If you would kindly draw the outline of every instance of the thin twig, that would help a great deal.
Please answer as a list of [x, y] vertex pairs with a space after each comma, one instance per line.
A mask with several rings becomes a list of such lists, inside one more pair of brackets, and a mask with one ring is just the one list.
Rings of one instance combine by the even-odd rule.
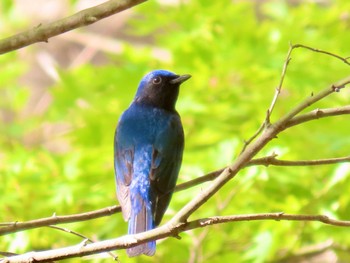
[[277, 102], [278, 97], [281, 91], [289, 63], [291, 59], [291, 55], [294, 48], [292, 44], [290, 42], [289, 48], [285, 61], [283, 65], [282, 71], [279, 83], [276, 89], [275, 88], [275, 93], [270, 105], [266, 113], [266, 116], [264, 121], [252, 137], [245, 141], [242, 149], [240, 155], [246, 148], [264, 129], [266, 127], [270, 124], [270, 118], [273, 110]]
[[29, 30], [7, 38], [0, 40], [0, 54], [2, 54], [19, 49], [37, 42], [48, 42], [49, 37], [50, 38], [80, 27], [92, 24], [102, 19], [122, 11], [146, 1], [147, 0], [110, 0], [101, 4], [81, 11], [71, 16], [46, 24], [41, 24]]
[[[87, 240], [90, 243], [95, 243], [95, 241], [91, 240], [91, 239], [79, 233], [74, 231], [67, 228], [57, 227], [59, 226], [57, 226], [50, 225], [47, 227], [59, 230], [67, 233], [72, 234], [81, 238], [84, 239], [84, 243], [85, 245]], [[115, 254], [111, 252], [107, 252], [113, 259], [114, 261], [118, 261], [118, 256], [114, 255]]]
[[308, 46], [301, 44], [295, 44], [294, 43], [293, 48], [302, 48], [310, 50], [314, 52], [325, 54], [329, 56], [331, 56], [338, 59], [342, 61], [348, 65], [350, 65], [349, 58], [350, 57], [343, 57], [333, 53], [319, 49]]
[[221, 216], [207, 218], [196, 220], [189, 222], [185, 229], [188, 230], [195, 228], [202, 227], [210, 225], [219, 224], [227, 222], [249, 221], [264, 220], [273, 220], [280, 221], [284, 220], [289, 221], [316, 221], [331, 225], [343, 227], [350, 227], [350, 221], [332, 219], [325, 215], [297, 215], [285, 214], [282, 212], [275, 213], [250, 214], [243, 215]]
[[[89, 220], [112, 215], [121, 212], [121, 206], [112, 206], [101, 209], [79, 214], [60, 216], [55, 215], [52, 217], [43, 218], [24, 222], [12, 222], [0, 223], [0, 235], [3, 235], [20, 231], [52, 225], [76, 222]], [[247, 163], [246, 167], [251, 166], [258, 165], [271, 166], [269, 165], [278, 166], [303, 166], [326, 165], [348, 162], [350, 162], [350, 156], [346, 157], [311, 160], [299, 160], [295, 161], [287, 160], [280, 160], [276, 158], [277, 154], [265, 157], [254, 159]], [[182, 191], [206, 182], [212, 181], [220, 175], [227, 167], [220, 169], [212, 172], [200, 177], [178, 185], [176, 186], [175, 191], [176, 192]]]
[[270, 166], [268, 165], [279, 166], [307, 166], [326, 165], [339, 163], [350, 162], [350, 156], [337, 158], [320, 159], [316, 160], [303, 160], [295, 161], [283, 160], [279, 160], [275, 158], [275, 155], [270, 156], [256, 159], [254, 159], [250, 162], [249, 162], [247, 166], [259, 165]]
[[225, 168], [219, 169], [215, 171], [211, 172], [207, 174], [191, 180], [180, 184], [175, 187], [175, 192], [177, 192], [185, 190], [192, 187], [203, 183], [206, 182], [214, 180], [219, 174], [223, 172], [226, 167]]
[[255, 155], [281, 132], [287, 123], [294, 117], [303, 110], [329, 95], [342, 89], [348, 84], [350, 83], [350, 77], [348, 77], [331, 85], [313, 96], [307, 98], [295, 107], [278, 121], [270, 125], [265, 131], [254, 143], [250, 144], [242, 154], [238, 156], [234, 163], [224, 170], [206, 189], [196, 196], [179, 211], [169, 222], [169, 227], [186, 221], [188, 217], [200, 207], [209, 199], [224, 185], [235, 176], [242, 168], [246, 166]]
[[281, 91], [284, 81], [287, 71], [288, 66], [291, 60], [291, 55], [294, 48], [294, 46], [290, 43], [289, 49], [287, 53], [287, 55], [285, 61], [283, 65], [282, 71], [279, 83], [277, 88], [276, 89], [275, 93], [270, 106], [268, 110], [267, 111], [267, 115], [265, 121], [266, 124], [270, 124], [270, 117], [275, 106], [277, 102], [278, 97]]
[[202, 227], [206, 227], [211, 225], [231, 222], [252, 221], [266, 220], [285, 221], [299, 221], [303, 222], [308, 221], [320, 222], [325, 224], [342, 227], [350, 227], [350, 221], [332, 219], [324, 215], [297, 215], [285, 214], [281, 211], [276, 213], [249, 214], [243, 215], [220, 216], [204, 218], [178, 224], [171, 227], [167, 224], [155, 229], [145, 232], [132, 235], [123, 236], [115, 239], [106, 240], [84, 245], [85, 246], [78, 245], [38, 252], [31, 252], [16, 256], [6, 258], [0, 261], [1, 263], [26, 262], [41, 262], [51, 260], [57, 260], [75, 257], [80, 257], [92, 254], [114, 250], [127, 248], [153, 240], [160, 239], [169, 236], [174, 236], [182, 232]]
[[300, 112], [329, 95], [342, 89], [350, 82], [350, 76], [326, 88], [320, 92], [307, 98], [288, 113], [276, 122], [269, 125], [264, 132], [256, 141], [251, 143], [235, 161], [232, 165], [224, 169], [210, 185], [196, 196], [179, 211], [169, 222], [162, 226], [153, 230], [133, 235], [129, 235], [110, 240], [98, 242], [81, 246], [80, 245], [47, 251], [37, 252], [31, 252], [26, 254], [5, 259], [3, 262], [34, 261], [44, 261], [69, 258], [86, 255], [134, 246], [148, 241], [171, 236], [176, 236], [181, 232], [195, 228], [198, 222], [198, 227], [221, 223], [237, 221], [262, 220], [291, 220], [314, 221], [319, 221], [327, 224], [339, 226], [350, 226], [350, 222], [331, 219], [322, 215], [311, 216], [307, 215], [285, 215], [282, 213], [278, 213], [254, 215], [249, 215], [249, 218], [242, 219], [245, 215], [231, 217], [215, 217], [207, 218], [202, 221], [197, 220], [189, 222], [186, 219], [191, 215], [218, 191], [224, 185], [236, 175], [242, 168], [246, 167], [255, 155], [281, 132], [286, 129], [287, 126]]
[[50, 217], [33, 220], [25, 222], [12, 222], [4, 223], [0, 224], [0, 236], [6, 234], [21, 231], [28, 229], [36, 228], [44, 226], [75, 222], [80, 221], [84, 221], [101, 217], [111, 215], [115, 213], [120, 212], [121, 210], [120, 206], [112, 206], [101, 209], [84, 213], [76, 214], [75, 215], [61, 216], [54, 215]]
[[289, 49], [283, 66], [279, 84], [276, 90], [273, 98], [269, 108], [267, 111], [265, 120], [254, 134], [252, 137], [245, 141], [240, 154], [242, 154], [250, 143], [257, 138], [257, 137], [270, 123], [270, 118], [273, 110], [275, 106], [279, 95], [281, 91], [289, 63], [290, 62], [292, 53], [294, 49], [298, 48], [302, 48], [310, 50], [314, 52], [321, 53], [338, 59], [342, 61], [348, 65], [350, 65], [349, 58], [350, 57], [342, 57], [336, 54], [326, 51], [315, 48], [301, 44], [292, 44], [290, 43]]
[[[312, 160], [298, 160], [294, 161], [288, 160], [280, 160], [275, 157], [278, 155], [273, 155], [254, 159], [248, 162], [245, 167], [256, 166], [254, 165], [275, 166], [305, 166], [326, 165], [335, 164], [339, 163], [350, 162], [350, 156], [347, 157], [331, 158]], [[227, 167], [225, 167], [205, 175], [189, 181], [181, 184], [177, 185], [174, 192], [182, 191], [200, 184], [211, 181], [218, 177]]]

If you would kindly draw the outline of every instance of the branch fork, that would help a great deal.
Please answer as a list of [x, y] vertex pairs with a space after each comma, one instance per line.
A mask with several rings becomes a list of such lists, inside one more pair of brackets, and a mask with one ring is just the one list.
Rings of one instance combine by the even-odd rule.
[[[179, 186], [174, 190], [179, 191], [200, 183], [211, 180], [211, 184], [175, 214], [171, 220], [158, 228], [142, 233], [124, 236], [114, 239], [96, 242], [88, 245], [88, 237], [79, 245], [39, 252], [31, 252], [21, 255], [11, 256], [0, 260], [1, 263], [10, 262], [30, 262], [49, 261], [87, 255], [135, 246], [137, 244], [171, 236], [178, 238], [181, 232], [201, 227], [228, 222], [259, 220], [281, 220], [316, 221], [337, 226], [350, 227], [350, 221], [335, 220], [323, 215], [289, 215], [282, 212], [245, 215], [219, 216], [187, 221], [190, 216], [229, 181], [236, 176], [241, 169], [253, 165], [284, 165], [284, 166], [329, 164], [350, 161], [350, 157], [305, 161], [286, 161], [278, 160], [276, 153], [263, 158], [253, 159], [256, 154], [280, 133], [290, 127], [313, 120], [326, 117], [346, 114], [350, 114], [350, 106], [344, 106], [339, 108], [317, 109], [305, 114], [299, 114], [303, 110], [333, 93], [338, 92], [350, 83], [350, 76], [305, 99], [282, 118], [273, 123], [270, 119], [282, 88], [284, 80], [293, 50], [297, 48], [302, 48], [333, 57], [349, 65], [348, 59], [329, 52], [299, 44], [290, 45], [282, 70], [280, 81], [270, 105], [266, 113], [266, 118], [255, 134], [245, 142], [241, 152], [233, 164], [224, 168], [197, 179], [186, 183], [186, 186]], [[0, 41], [0, 54], [8, 52], [41, 41], [46, 41], [52, 37], [84, 25], [93, 23], [103, 18], [145, 1], [146, 0], [111, 0], [93, 8], [87, 9], [67, 18], [45, 25], [40, 24], [31, 30]], [[52, 217], [25, 222], [0, 223], [0, 235], [27, 229], [61, 223], [87, 220], [120, 212], [120, 207], [114, 206], [96, 211], [70, 216], [58, 216], [54, 214]], [[83, 237], [78, 233], [61, 228], [60, 230]]]

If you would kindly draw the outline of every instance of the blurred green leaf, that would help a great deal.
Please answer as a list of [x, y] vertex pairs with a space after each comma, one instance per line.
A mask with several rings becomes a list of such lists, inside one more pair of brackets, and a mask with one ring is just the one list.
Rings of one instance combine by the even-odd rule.
[[[0, 56], [0, 160], [1, 222], [21, 221], [50, 216], [54, 214], [63, 215], [78, 213], [116, 204], [113, 165], [113, 142], [114, 130], [120, 115], [130, 105], [141, 77], [152, 69], [163, 68], [194, 76], [182, 87], [177, 107], [185, 127], [186, 145], [179, 182], [184, 182], [225, 166], [237, 157], [246, 139], [253, 135], [263, 121], [279, 80], [289, 43], [300, 43], [348, 57], [350, 36], [347, 32], [350, 26], [349, 1], [260, 1], [204, 1], [173, 2], [149, 1], [135, 8], [116, 35], [109, 35], [122, 43], [122, 51], [117, 54], [101, 54], [84, 45], [80, 55], [93, 54], [94, 58], [78, 67], [63, 67], [73, 62], [54, 58], [60, 62], [55, 65], [59, 78], [49, 85], [40, 82], [40, 87], [32, 87], [23, 80], [30, 75], [33, 64], [21, 51]], [[350, 185], [348, 164], [312, 167], [251, 167], [244, 169], [191, 217], [195, 219], [208, 216], [253, 213], [280, 212], [299, 214], [325, 214], [347, 221], [350, 208], [350, 197], [347, 193]], [[222, 224], [181, 234], [182, 240], [168, 239], [158, 242], [156, 256], [130, 259], [131, 262], [276, 262], [285, 256], [296, 254], [307, 246], [316, 245], [331, 239], [335, 245], [349, 250], [350, 238], [342, 229], [317, 223], [258, 221]], [[322, 119], [288, 129], [260, 152], [259, 157], [275, 152], [280, 159], [295, 160], [348, 156], [350, 144], [348, 115]], [[304, 99], [335, 81], [349, 75], [349, 67], [340, 60], [298, 48], [293, 54], [282, 91], [270, 120], [275, 121]], [[82, 242], [78, 238], [60, 231], [44, 228], [5, 236], [0, 239], [1, 249], [17, 253], [67, 246]], [[66, 226], [87, 236], [101, 240], [124, 235], [128, 227], [119, 213], [112, 216]], [[4, 16], [0, 18], [0, 32], [7, 35], [25, 22], [12, 1], [3, 1], [0, 6]], [[166, 221], [210, 184], [209, 182], [174, 195], [164, 219]], [[330, 96], [309, 109], [336, 107], [349, 104], [349, 90], [345, 89]], [[349, 261], [346, 252], [331, 248], [341, 262]], [[35, 100], [38, 94], [48, 99], [47, 107], [41, 112], [37, 110], [43, 100]], [[26, 49], [26, 55], [42, 51], [39, 47]], [[51, 39], [49, 45], [53, 49], [63, 40]], [[91, 27], [81, 29], [97, 34], [104, 33]], [[67, 1], [71, 12], [79, 1]], [[92, 262], [109, 262], [111, 259], [93, 258]], [[122, 261], [127, 257], [124, 251], [117, 251]], [[65, 51], [65, 59], [78, 59]], [[77, 262], [73, 259], [66, 262]]]

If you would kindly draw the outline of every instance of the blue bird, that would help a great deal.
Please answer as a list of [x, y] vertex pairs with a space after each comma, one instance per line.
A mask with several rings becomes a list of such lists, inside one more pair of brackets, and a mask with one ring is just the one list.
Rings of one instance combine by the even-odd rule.
[[[128, 109], [122, 114], [115, 132], [114, 153], [114, 161], [117, 189], [117, 197], [122, 208], [122, 213], [125, 221], [129, 221], [128, 233], [133, 234], [153, 229], [159, 225], [168, 206], [176, 183], [182, 160], [184, 144], [184, 135], [180, 117], [175, 108], [176, 101], [178, 97], [180, 84], [189, 79], [191, 75], [179, 75], [163, 70], [155, 70], [146, 75], [141, 81], [134, 99]], [[130, 257], [142, 254], [150, 256], [154, 255], [156, 247], [156, 242], [152, 241], [127, 249], [127, 253]]]

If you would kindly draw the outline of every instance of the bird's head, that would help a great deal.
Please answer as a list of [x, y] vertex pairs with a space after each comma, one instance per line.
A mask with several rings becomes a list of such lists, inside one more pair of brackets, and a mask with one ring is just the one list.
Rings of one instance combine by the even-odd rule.
[[180, 84], [187, 80], [192, 76], [188, 75], [178, 75], [168, 71], [164, 70], [156, 70], [151, 72], [144, 76], [139, 85], [135, 98], [134, 102], [142, 104], [149, 105], [160, 108], [170, 111], [175, 111], [175, 105], [179, 92], [179, 88]]

